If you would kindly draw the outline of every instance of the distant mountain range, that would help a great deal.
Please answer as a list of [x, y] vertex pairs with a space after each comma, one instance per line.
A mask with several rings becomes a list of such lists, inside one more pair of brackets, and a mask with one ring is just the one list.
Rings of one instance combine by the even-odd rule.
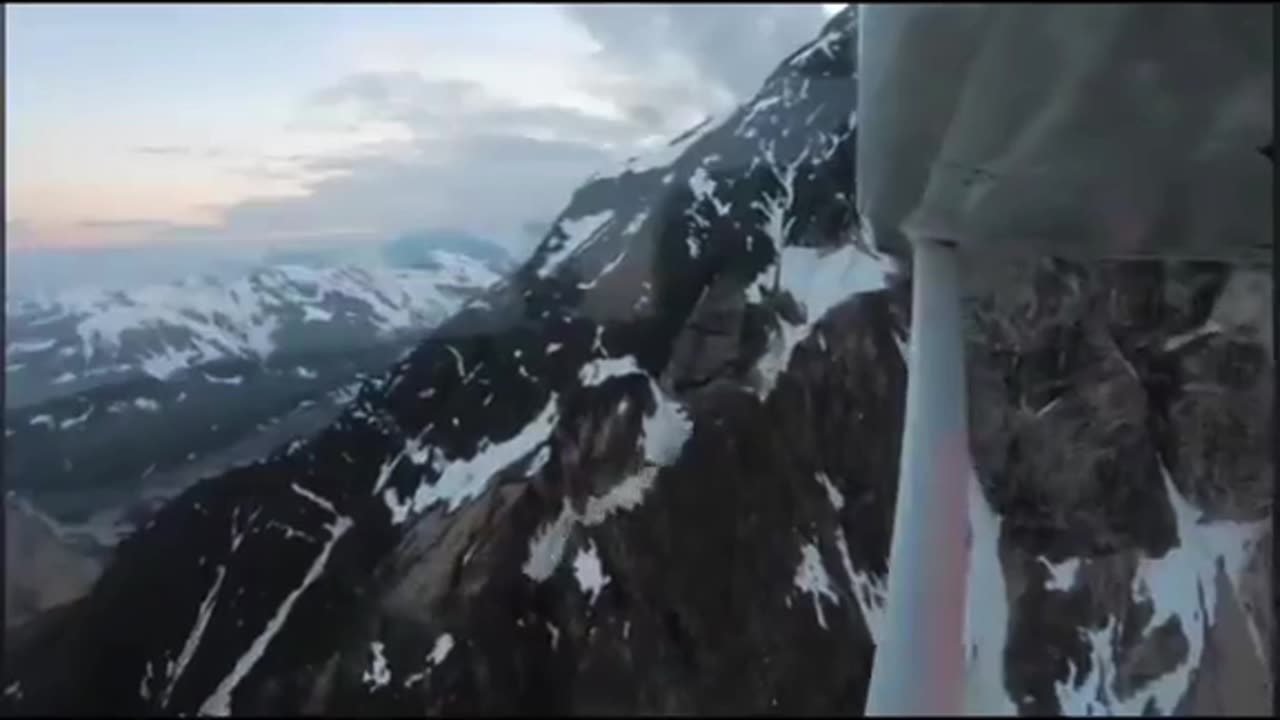
[[349, 266], [401, 269], [411, 268], [433, 251], [454, 252], [471, 258], [500, 273], [511, 268], [516, 262], [503, 241], [478, 237], [463, 231], [424, 229], [381, 238], [320, 237], [274, 244], [152, 243], [144, 245], [83, 248], [53, 247], [6, 249], [6, 297], [47, 297], [78, 289], [127, 290], [175, 281], [195, 274], [230, 283], [259, 269], [290, 265], [329, 269]]
[[460, 302], [500, 277], [485, 264], [462, 255], [437, 251], [425, 254], [422, 266], [410, 269], [280, 266], [260, 270], [230, 283], [205, 276], [118, 292], [76, 291], [36, 300], [15, 300], [7, 303], [6, 374], [8, 407], [15, 408], [145, 376], [164, 381], [184, 370], [219, 361], [350, 350], [376, 344], [403, 332], [433, 327], [457, 308]]
[[378, 375], [438, 324], [501, 277], [494, 269], [502, 258], [489, 251], [482, 256], [430, 248], [416, 255], [416, 267], [309, 267], [286, 265], [262, 268], [230, 282], [204, 276], [124, 291], [72, 291], [38, 299], [15, 299], [7, 303], [5, 465], [7, 486], [62, 521], [85, 526], [106, 545], [133, 526], [121, 520], [138, 506], [151, 507], [201, 476], [261, 457], [275, 447], [322, 427], [355, 393], [363, 380]]

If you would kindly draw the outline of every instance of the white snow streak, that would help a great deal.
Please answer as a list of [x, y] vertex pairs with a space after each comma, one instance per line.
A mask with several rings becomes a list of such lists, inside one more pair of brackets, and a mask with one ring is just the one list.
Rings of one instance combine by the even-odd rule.
[[885, 625], [885, 599], [887, 595], [887, 585], [885, 581], [874, 576], [869, 573], [856, 570], [851, 561], [847, 539], [842, 528], [837, 527], [835, 534], [838, 550], [840, 554], [842, 567], [849, 582], [850, 590], [858, 606], [873, 642], [878, 645]]
[[1164, 342], [1163, 349], [1166, 352], [1173, 352], [1199, 338], [1219, 333], [1222, 329], [1217, 323], [1212, 320], [1208, 320], [1204, 324], [1197, 328], [1175, 336], [1170, 337]]
[[846, 33], [839, 31], [833, 31], [823, 35], [815, 41], [807, 48], [792, 59], [789, 65], [796, 66], [801, 65], [808, 61], [813, 55], [820, 52], [825, 54], [829, 57], [833, 56], [833, 52], [832, 47], [843, 37], [847, 37]]
[[384, 653], [384, 643], [375, 641], [370, 644], [370, 652], [371, 656], [370, 665], [364, 672], [362, 676], [362, 682], [374, 690], [384, 687], [391, 682], [391, 672]]
[[628, 250], [625, 246], [622, 251], [612, 260], [602, 267], [602, 268], [595, 278], [588, 282], [579, 283], [577, 288], [585, 290], [594, 288], [602, 278], [614, 271], [623, 261], [627, 257]]
[[66, 419], [60, 422], [58, 426], [60, 430], [66, 430], [84, 423], [88, 420], [94, 410], [94, 406], [90, 405], [81, 415]]
[[551, 449], [549, 445], [543, 445], [538, 452], [530, 462], [528, 469], [526, 471], [526, 477], [532, 477], [538, 474], [550, 459], [551, 455]]
[[814, 477], [818, 482], [826, 491], [829, 501], [833, 508], [838, 512], [843, 509], [845, 501], [843, 496], [840, 492], [831, 482], [828, 476], [822, 472], [817, 472]]
[[196, 353], [192, 351], [178, 351], [169, 349], [164, 352], [141, 358], [140, 367], [145, 373], [159, 380], [166, 380], [196, 362]]
[[41, 339], [43, 340], [15, 341], [8, 343], [6, 348], [8, 356], [14, 356], [24, 354], [31, 354], [43, 352], [55, 346], [57, 340], [51, 339]]
[[384, 500], [391, 511], [393, 524], [402, 524], [411, 513], [418, 514], [440, 502], [448, 503], [448, 512], [453, 512], [464, 502], [480, 495], [494, 475], [532, 451], [548, 439], [558, 417], [557, 396], [553, 392], [539, 415], [532, 419], [524, 429], [509, 439], [493, 444], [488, 439], [482, 440], [479, 448], [470, 459], [450, 459], [438, 456], [433, 468], [440, 472], [433, 484], [424, 479], [410, 499], [401, 499], [394, 489], [388, 489], [384, 494]]
[[549, 578], [561, 562], [570, 533], [577, 524], [589, 527], [600, 525], [616, 513], [631, 511], [639, 507], [656, 479], [659, 468], [651, 465], [643, 468], [619, 482], [602, 495], [588, 497], [582, 515], [575, 513], [567, 499], [563, 504], [562, 510], [555, 520], [539, 529], [530, 540], [528, 557], [522, 568], [525, 575], [534, 581], [541, 582]]
[[583, 515], [578, 520], [584, 525], [589, 527], [601, 524], [615, 513], [631, 511], [640, 506], [644, 498], [657, 476], [657, 467], [646, 467], [622, 480], [603, 495], [588, 498]]
[[330, 538], [318, 555], [299, 585], [285, 598], [262, 632], [238, 660], [233, 668], [201, 706], [200, 712], [207, 715], [228, 716], [231, 712], [231, 696], [240, 682], [252, 669], [261, 658], [271, 641], [285, 623], [294, 605], [305, 590], [319, 578], [336, 544], [349, 531], [353, 524], [350, 518], [341, 515], [325, 528], [330, 532]]
[[140, 410], [151, 412], [157, 412], [160, 410], [160, 406], [158, 402], [149, 398], [140, 397], [134, 399], [133, 404]]
[[588, 604], [593, 605], [603, 589], [609, 582], [609, 578], [604, 571], [594, 543], [590, 542], [585, 548], [580, 549], [574, 561], [574, 567], [575, 577], [581, 590], [589, 597]]
[[768, 96], [753, 103], [748, 109], [748, 111], [739, 123], [734, 133], [740, 135], [747, 129], [751, 122], [759, 113], [777, 105], [781, 100], [776, 96]]
[[1058, 564], [1054, 564], [1044, 558], [1039, 559], [1046, 567], [1050, 574], [1045, 585], [1046, 589], [1053, 591], [1070, 591], [1075, 585], [1081, 562], [1079, 558], [1070, 558]]
[[698, 166], [689, 179], [689, 186], [695, 197], [695, 202], [710, 201], [717, 215], [722, 217], [727, 216], [731, 213], [732, 209], [731, 205], [722, 201], [715, 196], [717, 184], [710, 177], [703, 166]]
[[690, 235], [685, 238], [686, 245], [691, 259], [696, 259], [700, 254], [700, 248], [695, 238]]
[[552, 272], [568, 257], [603, 228], [613, 217], [613, 210], [607, 210], [571, 220], [567, 219], [559, 221], [559, 228], [565, 237], [560, 242], [549, 254], [538, 271], [539, 277], [546, 277]]
[[[772, 391], [778, 376], [785, 370], [793, 348], [809, 335], [816, 323], [830, 310], [854, 294], [869, 292], [885, 288], [893, 261], [886, 256], [869, 255], [850, 244], [834, 250], [820, 248], [792, 247], [782, 248], [781, 259], [780, 287], [789, 291], [806, 309], [806, 321], [795, 326], [780, 319], [781, 331], [771, 338], [769, 349], [757, 366], [761, 379], [760, 396], [765, 397]], [[771, 282], [772, 272], [765, 270], [753, 294], [759, 295], [759, 283]]]
[[795, 221], [795, 217], [787, 217], [793, 205], [795, 195], [794, 184], [798, 167], [807, 155], [802, 153], [779, 172], [773, 144], [763, 149], [766, 161], [781, 189], [781, 193], [776, 197], [771, 195], [760, 201], [753, 202], [751, 208], [760, 211], [764, 217], [764, 224], [762, 228], [771, 241], [776, 251], [780, 254], [786, 243], [786, 239]]
[[240, 385], [244, 379], [240, 376], [222, 377], [211, 375], [208, 373], [203, 373], [204, 377], [209, 383], [228, 385]]
[[428, 656], [428, 662], [433, 666], [437, 667], [441, 665], [449, 655], [455, 644], [452, 636], [448, 633], [444, 633], [439, 636], [434, 644], [431, 652]]
[[402, 451], [393, 457], [383, 462], [380, 467], [371, 494], [376, 495], [380, 492], [396, 467], [405, 456], [406, 451]]
[[601, 358], [585, 363], [579, 371], [579, 379], [583, 387], [589, 387], [598, 385], [610, 378], [623, 376], [643, 372], [636, 363], [634, 357], [629, 355], [617, 358]]
[[455, 360], [456, 370], [459, 378], [464, 378], [466, 375], [463, 358], [459, 352], [451, 345], [446, 344], [444, 346], [453, 356]]
[[649, 215], [649, 209], [644, 209], [637, 213], [623, 230], [623, 235], [632, 235], [638, 232]]
[[644, 456], [647, 461], [656, 465], [665, 466], [675, 462], [692, 432], [693, 424], [687, 412], [679, 402], [666, 396], [656, 384], [650, 381], [650, 389], [656, 405], [654, 412], [644, 417], [642, 424], [643, 428]]
[[525, 575], [536, 582], [541, 582], [551, 577], [562, 558], [569, 535], [577, 519], [567, 501], [559, 516], [551, 523], [539, 529], [532, 537], [529, 544], [529, 556], [521, 569]]
[[303, 323], [319, 322], [326, 323], [332, 321], [334, 316], [332, 312], [323, 309], [312, 305], [303, 305]]
[[425, 661], [426, 665], [423, 671], [414, 673], [407, 677], [403, 684], [406, 689], [421, 682], [432, 669], [441, 665], [448, 656], [455, 644], [452, 636], [448, 633], [443, 633], [438, 637]]
[[331, 502], [295, 482], [291, 484], [291, 488], [294, 492], [333, 515], [338, 514]]
[[834, 604], [839, 604], [839, 599], [833, 588], [817, 547], [811, 543], [805, 543], [801, 548], [802, 557], [794, 579], [794, 586], [801, 591], [811, 595], [818, 623], [824, 630], [828, 628], [820, 601], [824, 596]]
[[179, 656], [177, 662], [173, 666], [161, 699], [161, 706], [166, 707], [169, 703], [172, 691], [199, 647], [200, 642], [206, 629], [217, 601], [217, 596], [226, 574], [226, 566], [219, 566], [215, 580], [205, 595], [197, 612], [196, 620]]
[[154, 684], [154, 666], [152, 661], [148, 660], [145, 666], [145, 670], [139, 685], [139, 695], [144, 700], [150, 701], [151, 697], [151, 688]]

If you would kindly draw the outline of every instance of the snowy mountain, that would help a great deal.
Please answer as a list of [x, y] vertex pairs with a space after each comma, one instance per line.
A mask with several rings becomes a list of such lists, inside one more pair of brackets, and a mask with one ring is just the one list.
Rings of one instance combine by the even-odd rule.
[[5, 472], [9, 487], [60, 519], [99, 537], [108, 546], [133, 527], [124, 516], [137, 517], [197, 479], [266, 455], [273, 448], [324, 427], [353, 396], [361, 381], [384, 371], [438, 323], [499, 277], [483, 261], [455, 253], [434, 252], [416, 269], [391, 269], [272, 267], [227, 284], [206, 277], [122, 292], [68, 292], [49, 299], [9, 303]]
[[197, 277], [170, 284], [149, 286], [130, 291], [68, 291], [51, 297], [18, 299], [6, 302], [6, 353], [7, 407], [13, 408], [143, 376], [166, 380], [193, 367], [233, 359], [264, 360], [278, 355], [317, 352], [375, 344], [397, 335], [433, 327], [457, 309], [461, 302], [500, 277], [482, 262], [456, 253], [432, 252], [432, 264], [419, 269], [341, 267], [324, 269], [295, 266], [268, 267], [233, 282]]
[[[579, 188], [528, 263], [444, 323], [311, 439], [189, 488], [127, 539], [89, 596], [22, 626], [8, 642], [4, 699], [13, 712], [484, 714], [860, 713], [880, 626], [903, 411], [910, 277], [860, 233], [852, 209], [855, 15], [847, 9], [777, 68], [750, 103], [683, 136], [663, 157], [640, 158]], [[1050, 260], [1036, 265], [970, 268], [970, 366], [976, 469], [969, 490], [972, 539], [966, 611], [970, 696], [975, 709], [999, 714], [1269, 712], [1271, 692], [1270, 496], [1273, 378], [1268, 274], [1213, 264], [1114, 263], [1085, 267]]]

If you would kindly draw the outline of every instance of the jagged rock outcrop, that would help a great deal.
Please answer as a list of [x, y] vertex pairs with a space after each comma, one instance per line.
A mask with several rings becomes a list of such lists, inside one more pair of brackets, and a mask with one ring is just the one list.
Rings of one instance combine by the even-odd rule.
[[[852, 217], [854, 12], [846, 10], [779, 67], [750, 104], [685, 136], [674, 161], [592, 180], [576, 193], [530, 261], [364, 390], [339, 421], [307, 443], [191, 488], [128, 540], [90, 596], [12, 645], [4, 690], [9, 709], [44, 712], [177, 713], [860, 713], [880, 625], [902, 420], [910, 283], [898, 263], [866, 246]], [[1272, 356], [1259, 337], [1271, 311], [1223, 291], [1243, 275], [1218, 265], [1105, 264], [1088, 268], [1051, 262], [972, 271], [970, 371], [977, 480], [971, 487], [967, 649], [971, 684], [987, 712], [1110, 712], [1210, 707], [1226, 679], [1205, 665], [1224, 654], [1253, 663], [1238, 637], [1268, 627], [1271, 607], [1227, 618], [1233, 599], [1258, 596], [1262, 574], [1247, 569], [1269, 515], [1270, 438]]]

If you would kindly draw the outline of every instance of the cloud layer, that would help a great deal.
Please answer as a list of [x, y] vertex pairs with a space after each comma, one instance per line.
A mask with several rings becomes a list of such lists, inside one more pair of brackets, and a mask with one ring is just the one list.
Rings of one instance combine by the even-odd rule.
[[210, 226], [135, 225], [141, 240], [215, 244], [304, 243], [308, 237], [332, 236], [336, 228], [381, 239], [418, 228], [457, 228], [507, 244], [515, 255], [527, 253], [542, 228], [566, 202], [571, 192], [593, 173], [608, 170], [628, 156], [666, 140], [710, 114], [723, 111], [752, 95], [779, 60], [813, 35], [827, 16], [818, 5], [678, 5], [571, 5], [560, 10], [596, 47], [573, 74], [581, 96], [577, 102], [548, 93], [544, 102], [509, 97], [493, 86], [465, 77], [465, 67], [449, 78], [415, 70], [354, 73], [315, 90], [299, 101], [299, 121], [312, 127], [360, 130], [369, 139], [343, 151], [236, 159], [216, 147], [198, 148], [158, 144], [134, 148], [141, 155], [201, 158], [203, 162], [235, 163], [238, 171], [250, 176], [294, 180], [304, 192], [290, 196], [262, 197], [220, 208], [220, 222]]

